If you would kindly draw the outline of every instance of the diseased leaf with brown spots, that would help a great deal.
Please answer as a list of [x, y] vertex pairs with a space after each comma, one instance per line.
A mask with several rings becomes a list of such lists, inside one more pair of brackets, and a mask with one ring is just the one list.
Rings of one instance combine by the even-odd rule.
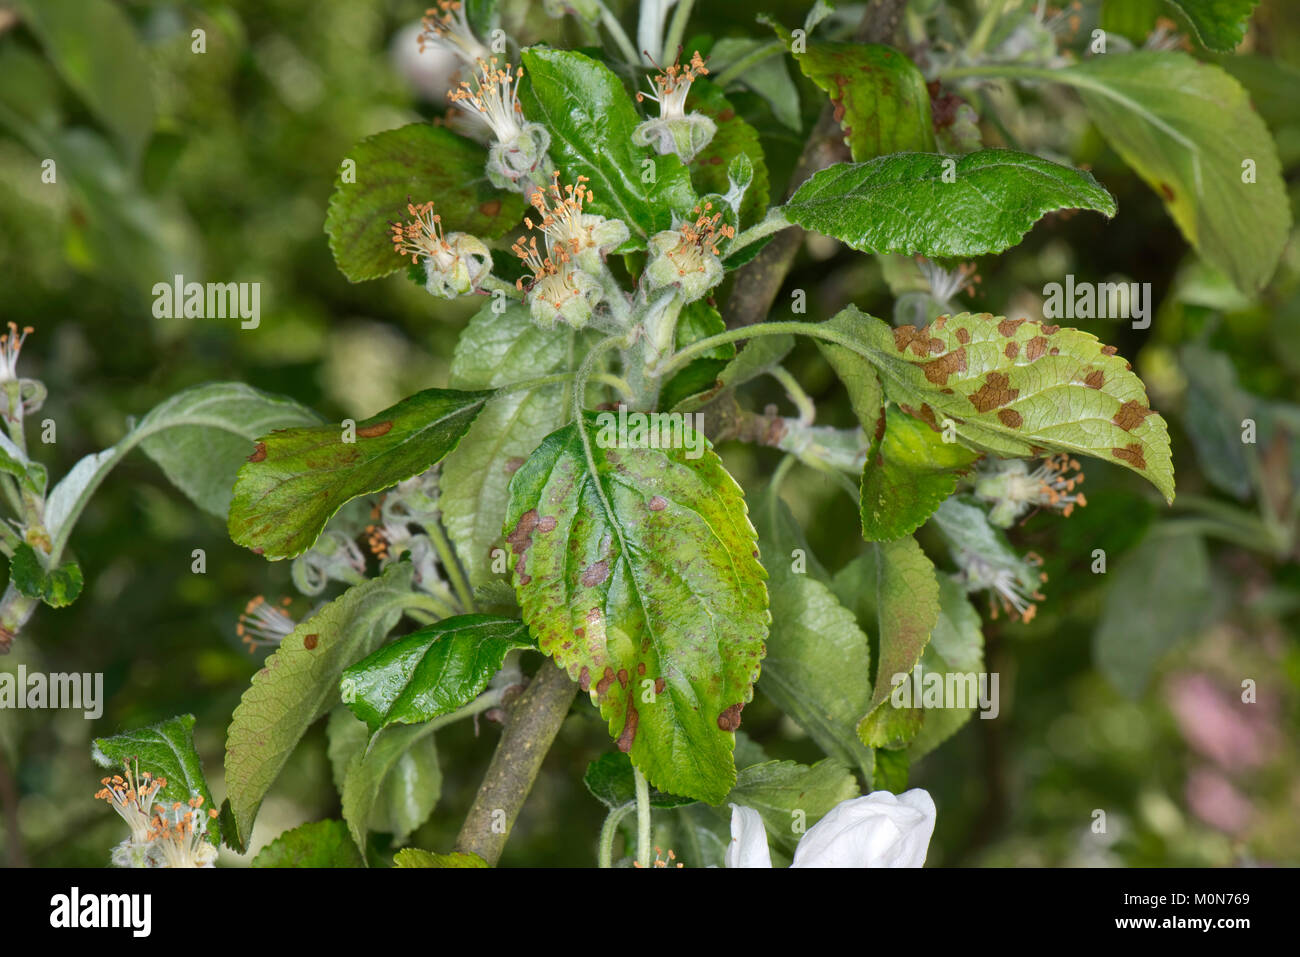
[[1174, 477], [1166, 422], [1150, 408], [1143, 384], [1112, 346], [1104, 346], [1090, 333], [1026, 320], [969, 314], [940, 317], [923, 329], [907, 326], [894, 328], [850, 306], [830, 322], [837, 333], [850, 336], [856, 349], [877, 367], [887, 396], [908, 413], [939, 429], [950, 419], [958, 437], [967, 446], [1007, 457], [1032, 457], [1052, 452], [1094, 456], [1132, 469], [1152, 483], [1171, 502], [1174, 494]]
[[859, 162], [887, 154], [911, 151], [932, 152], [934, 143], [930, 100], [923, 76], [910, 59], [896, 49], [882, 44], [840, 43], [814, 43], [793, 55], [802, 72], [829, 95], [836, 121], [840, 124], [854, 160]]
[[697, 433], [672, 448], [620, 447], [595, 414], [552, 433], [513, 476], [505, 532], [514, 557], [513, 573], [523, 616], [545, 653], [554, 658], [598, 705], [617, 744], [660, 790], [713, 803], [723, 801], [735, 781], [734, 734], [757, 679], [770, 618], [765, 578], [742, 493], [713, 451], [696, 444], [702, 455], [691, 457]]
[[347, 502], [359, 496], [382, 491], [432, 467], [456, 446], [493, 392], [430, 389], [417, 393], [357, 424], [351, 436], [339, 425], [277, 430], [263, 437], [237, 475], [229, 516], [230, 538], [271, 560], [293, 557], [312, 547], [332, 515]]

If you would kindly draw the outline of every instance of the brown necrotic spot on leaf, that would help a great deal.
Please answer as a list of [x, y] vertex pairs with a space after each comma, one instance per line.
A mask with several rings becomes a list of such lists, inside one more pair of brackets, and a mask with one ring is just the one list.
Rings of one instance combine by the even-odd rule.
[[1017, 429], [1021, 427], [1023, 423], [1023, 418], [1019, 412], [1013, 409], [1000, 409], [997, 414], [998, 419], [1007, 427]]
[[729, 707], [720, 713], [717, 720], [718, 727], [724, 731], [733, 732], [739, 728], [741, 723], [741, 712], [744, 706], [743, 703], [738, 703]]
[[1019, 344], [1013, 341], [1007, 343], [1004, 350], [1005, 354], [1008, 359], [1015, 359], [1019, 353]]
[[358, 437], [366, 438], [377, 437], [384, 435], [390, 431], [394, 423], [390, 420], [359, 428], [356, 433]]
[[1084, 381], [1089, 388], [1100, 390], [1105, 382], [1104, 373], [1099, 369], [1093, 369], [1087, 376]]
[[[925, 331], [910, 325], [896, 327], [893, 331], [896, 349], [901, 352], [906, 350], [910, 346], [914, 354], [918, 356], [925, 356], [931, 351], [929, 335]], [[938, 326], [937, 320], [934, 326]]]
[[644, 676], [646, 672], [646, 667], [644, 662], [639, 662], [637, 666], [638, 675]]
[[247, 461], [252, 462], [260, 462], [267, 458], [267, 450], [264, 442], [257, 442], [254, 453], [247, 457]]
[[309, 634], [304, 637], [303, 642], [304, 648], [309, 651], [315, 649], [318, 644], [318, 634]]
[[1025, 350], [1025, 356], [1030, 362], [1035, 361], [1041, 357], [1046, 351], [1047, 347], [1047, 339], [1042, 336], [1035, 336], [1026, 343]]
[[666, 686], [666, 682], [664, 678], [660, 677], [660, 678], [655, 679], [654, 689], [656, 694], [662, 693]]
[[1044, 335], [1051, 336], [1060, 330], [1060, 325], [1043, 324], [1040, 327], [1041, 331]]
[[502, 206], [501, 200], [497, 199], [491, 199], [480, 204], [479, 211], [485, 216], [491, 218], [495, 217], [500, 213]]
[[1114, 448], [1111, 450], [1113, 455], [1118, 459], [1128, 462], [1136, 468], [1144, 470], [1146, 467], [1146, 463], [1143, 454], [1141, 445], [1137, 443], [1132, 443], [1123, 448]]
[[627, 670], [621, 667], [617, 673], [617, 679], [620, 685], [620, 687], [626, 689], [628, 684], [629, 676]]
[[616, 744], [620, 751], [626, 753], [630, 751], [634, 743], [639, 719], [639, 715], [630, 693], [628, 700], [627, 713], [624, 725]]
[[596, 689], [598, 696], [604, 696], [615, 679], [615, 673], [612, 667], [607, 665], [602, 676], [596, 685]]
[[1154, 414], [1153, 410], [1144, 406], [1136, 400], [1130, 400], [1121, 405], [1112, 420], [1115, 424], [1126, 431], [1131, 431], [1141, 425], [1147, 416]]
[[557, 521], [555, 517], [551, 516], [547, 516], [540, 519], [537, 525], [537, 530], [542, 533], [547, 533], [555, 529], [557, 525]]
[[1002, 373], [990, 372], [981, 388], [968, 397], [979, 413], [985, 413], [1013, 401], [1019, 394], [1019, 390], [1010, 388], [1008, 376]]
[[1117, 347], [1110, 345], [1103, 345], [1100, 350], [1102, 354], [1109, 356], [1114, 356], [1118, 351]]
[[607, 560], [602, 560], [592, 564], [585, 569], [580, 577], [581, 584], [586, 587], [595, 587], [601, 584], [609, 577], [609, 564]]
[[666, 508], [668, 503], [663, 497], [656, 495], [649, 500], [648, 505], [651, 511], [660, 511]]
[[521, 467], [525, 460], [523, 456], [514, 456], [505, 461], [503, 468], [505, 475], [512, 475]]
[[927, 380], [934, 384], [942, 386], [947, 384], [948, 377], [956, 373], [965, 371], [967, 367], [965, 347], [961, 347], [936, 359], [922, 364], [923, 371]]
[[1026, 321], [1025, 319], [1003, 319], [998, 324], [998, 331], [1003, 336], [1009, 338], [1015, 335], [1018, 327]]
[[579, 686], [583, 692], [588, 692], [591, 683], [589, 667], [583, 665], [579, 673], [578, 682]]
[[971, 337], [969, 331], [964, 328], [958, 328], [956, 331], [956, 337], [961, 344], [966, 344], [970, 342]]

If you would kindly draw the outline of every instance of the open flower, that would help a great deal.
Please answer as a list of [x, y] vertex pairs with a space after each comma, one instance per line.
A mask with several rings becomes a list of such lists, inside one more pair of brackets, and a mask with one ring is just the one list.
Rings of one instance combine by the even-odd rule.
[[8, 332], [0, 335], [0, 383], [18, 379], [17, 362], [23, 345], [27, 336], [34, 331], [32, 327], [24, 327], [20, 330], [14, 322], [10, 321], [8, 325]]
[[1024, 459], [1001, 460], [980, 473], [975, 482], [974, 493], [980, 500], [993, 504], [989, 517], [990, 522], [1006, 529], [1027, 512], [1043, 508], [1058, 510], [1067, 518], [1077, 506], [1087, 505], [1085, 496], [1075, 490], [1084, 480], [1078, 461], [1062, 454], [1044, 459], [1032, 472]]
[[434, 204], [430, 202], [416, 205], [408, 202], [407, 209], [413, 219], [405, 224], [391, 223], [394, 251], [403, 256], [410, 255], [413, 265], [423, 260], [426, 276], [426, 290], [432, 295], [451, 299], [474, 291], [491, 269], [491, 254], [485, 245], [473, 235], [457, 232], [443, 234], [440, 215], [433, 212]]
[[279, 606], [273, 605], [260, 595], [249, 600], [238, 620], [236, 632], [242, 643], [248, 646], [250, 655], [260, 647], [278, 647], [282, 640], [294, 631], [296, 623], [286, 610], [293, 600], [288, 597], [283, 598]]
[[202, 812], [203, 796], [196, 795], [186, 805], [176, 801], [169, 809], [156, 809], [149, 834], [150, 846], [150, 862], [152, 866], [172, 868], [208, 868], [216, 866], [217, 850], [207, 838], [207, 821], [218, 816], [216, 809]]
[[1048, 578], [1046, 574], [1035, 570], [1043, 563], [1041, 557], [1031, 552], [1022, 559], [1017, 556], [998, 556], [966, 549], [955, 549], [954, 557], [961, 570], [957, 577], [968, 592], [985, 591], [989, 593], [990, 616], [996, 620], [1001, 610], [1027, 624], [1035, 617], [1037, 609], [1035, 602], [1045, 598], [1037, 587]]
[[526, 284], [522, 278], [516, 282], [517, 288], [526, 292], [533, 320], [541, 327], [547, 329], [553, 328], [557, 320], [577, 329], [584, 328], [591, 319], [602, 292], [600, 282], [576, 266], [571, 255], [564, 248], [557, 248], [553, 254], [545, 255], [540, 251], [535, 237], [530, 237], [526, 245], [521, 238], [513, 244], [512, 250], [532, 272], [532, 280]]
[[150, 772], [139, 772], [138, 763], [124, 762], [124, 773], [101, 779], [102, 788], [94, 795], [97, 799], [106, 801], [122, 818], [130, 830], [130, 836], [113, 849], [111, 863], [118, 867], [146, 867], [152, 823], [151, 806], [156, 795], [167, 783], [165, 779], [153, 777]]
[[700, 299], [722, 280], [724, 272], [717, 243], [721, 239], [729, 239], [735, 235], [734, 227], [721, 222], [722, 214], [712, 212], [712, 202], [692, 210], [697, 219], [672, 230], [661, 231], [650, 237], [649, 246], [650, 257], [645, 272], [650, 288], [654, 289], [678, 284], [684, 303]]
[[584, 212], [584, 205], [594, 199], [594, 193], [584, 185], [589, 179], [579, 174], [575, 184], [561, 186], [557, 170], [549, 187], [536, 189], [528, 199], [542, 219], [536, 222], [525, 216], [525, 223], [531, 229], [539, 229], [543, 233], [548, 254], [554, 258], [557, 252], [565, 252], [583, 271], [594, 274], [599, 273], [606, 255], [629, 238], [629, 228], [620, 220]]
[[472, 65], [487, 58], [491, 53], [475, 36], [468, 22], [464, 4], [455, 0], [438, 0], [436, 6], [427, 9], [422, 22], [423, 30], [418, 39], [419, 49], [422, 54], [428, 46], [435, 46], [450, 52], [467, 64]]
[[[795, 851], [792, 867], [923, 867], [936, 819], [936, 808], [930, 795], [924, 789], [913, 789], [898, 795], [885, 791], [876, 791], [862, 797], [841, 802], [803, 835]], [[724, 858], [727, 868], [772, 866], [762, 817], [755, 810], [732, 804], [731, 841]]]
[[494, 141], [489, 147], [487, 174], [492, 183], [502, 189], [521, 189], [527, 194], [533, 190], [532, 184], [549, 175], [550, 163], [547, 153], [551, 136], [542, 125], [525, 121], [517, 99], [517, 85], [523, 74], [523, 68], [499, 67], [496, 57], [477, 60], [478, 72], [473, 83], [465, 82], [447, 95], [452, 104], [478, 120], [489, 129]]
[[706, 147], [716, 133], [716, 125], [711, 118], [701, 113], [686, 111], [685, 104], [693, 81], [699, 76], [708, 75], [708, 70], [697, 50], [686, 67], [675, 63], [651, 79], [656, 93], [637, 93], [637, 101], [652, 100], [659, 105], [660, 116], [645, 121], [637, 126], [632, 135], [633, 142], [640, 146], [652, 146], [660, 155], [675, 154], [687, 164]]

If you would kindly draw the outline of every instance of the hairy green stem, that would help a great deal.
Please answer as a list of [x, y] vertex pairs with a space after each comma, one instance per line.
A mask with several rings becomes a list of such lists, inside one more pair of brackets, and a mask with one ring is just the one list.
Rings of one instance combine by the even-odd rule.
[[548, 661], [543, 663], [541, 669], [511, 708], [498, 746], [457, 839], [456, 851], [476, 854], [493, 866], [498, 862], [514, 823], [540, 770], [544, 758], [555, 738], [577, 693], [577, 685], [570, 680], [565, 672]]
[[601, 830], [598, 849], [597, 866], [604, 869], [612, 868], [613, 846], [621, 823], [637, 806], [635, 801], [629, 801], [624, 804], [611, 810], [608, 814]]

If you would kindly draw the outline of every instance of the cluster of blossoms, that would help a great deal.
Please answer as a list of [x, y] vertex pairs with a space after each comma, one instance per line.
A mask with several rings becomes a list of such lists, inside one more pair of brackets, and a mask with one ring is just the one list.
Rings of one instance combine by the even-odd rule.
[[577, 329], [587, 326], [605, 293], [607, 273], [604, 256], [628, 239], [629, 231], [622, 221], [588, 213], [583, 209], [595, 196], [586, 186], [587, 178], [579, 175], [575, 184], [560, 186], [558, 171], [547, 189], [536, 189], [529, 198], [540, 219], [524, 218], [527, 228], [542, 232], [544, 246], [540, 247], [536, 237], [518, 238], [511, 248], [532, 273], [531, 281], [517, 280], [516, 287], [526, 293], [533, 319], [543, 328], [552, 328], [557, 320]]
[[101, 779], [102, 789], [94, 796], [109, 803], [130, 828], [130, 835], [112, 851], [111, 862], [116, 867], [214, 867], [218, 851], [207, 836], [207, 821], [218, 816], [215, 809], [202, 811], [203, 797], [195, 794], [187, 803], [175, 802], [169, 807], [154, 807], [154, 799], [167, 784], [166, 778], [156, 778], [126, 762], [124, 775], [115, 775]]
[[675, 154], [685, 163], [689, 163], [710, 143], [716, 131], [716, 125], [712, 119], [698, 112], [687, 112], [686, 103], [693, 81], [709, 72], [699, 52], [695, 51], [686, 67], [674, 62], [651, 80], [656, 92], [636, 94], [638, 104], [650, 99], [659, 105], [659, 116], [647, 120], [638, 125], [633, 134], [633, 142], [640, 146], [651, 146], [661, 155]]

